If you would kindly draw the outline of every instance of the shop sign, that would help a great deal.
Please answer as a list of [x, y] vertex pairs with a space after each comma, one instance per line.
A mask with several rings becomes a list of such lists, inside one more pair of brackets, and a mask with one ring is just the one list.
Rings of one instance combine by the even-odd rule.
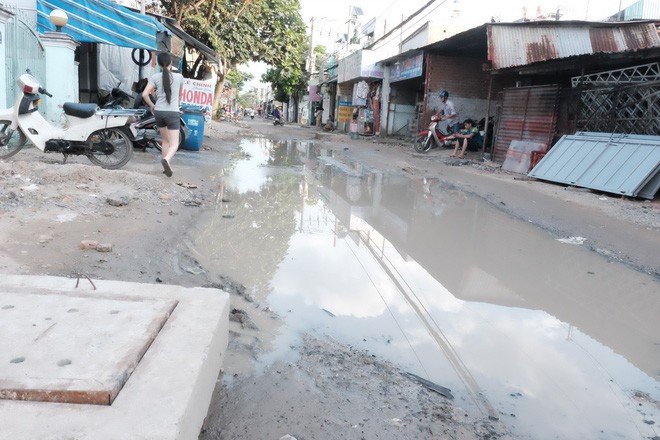
[[404, 59], [390, 67], [390, 82], [393, 82], [422, 76], [423, 66], [423, 53], [419, 53], [417, 56]]
[[383, 68], [377, 64], [377, 56], [374, 51], [366, 50], [359, 50], [342, 59], [339, 64], [338, 73], [338, 82], [343, 83], [360, 77], [375, 78], [383, 78], [384, 75]]
[[211, 117], [216, 80], [210, 79], [212, 80], [204, 80], [184, 79], [180, 95], [180, 100], [181, 104], [185, 104], [200, 107], [202, 111], [207, 119]]
[[338, 68], [338, 82], [342, 83], [358, 77], [360, 76], [361, 68], [361, 51], [357, 51], [343, 58], [340, 62]]
[[361, 71], [361, 76], [369, 78], [377, 78], [382, 79], [384, 76], [384, 69], [382, 65], [378, 64], [378, 57], [376, 51], [366, 50], [362, 50]]
[[341, 123], [342, 122], [351, 122], [352, 116], [353, 111], [352, 102], [348, 101], [339, 101], [337, 122]]

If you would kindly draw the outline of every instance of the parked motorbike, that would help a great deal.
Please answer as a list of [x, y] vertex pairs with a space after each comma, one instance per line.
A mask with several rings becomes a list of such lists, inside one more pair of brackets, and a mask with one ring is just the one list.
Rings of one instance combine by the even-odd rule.
[[121, 85], [121, 81], [116, 88], [115, 86], [111, 91], [111, 93], [107, 95], [101, 104], [100, 103], [101, 108], [107, 108], [124, 109], [126, 104], [130, 101], [131, 97], [119, 87]]
[[[144, 151], [148, 148], [155, 148], [161, 152], [161, 144], [162, 138], [155, 121], [155, 118], [147, 107], [139, 110], [140, 113], [133, 125], [134, 129], [134, 133], [129, 136], [135, 147]], [[121, 109], [126, 102], [130, 100], [130, 96], [122, 90], [117, 87], [110, 92], [109, 97], [102, 106], [102, 108], [108, 108]], [[186, 125], [182, 117], [180, 118], [179, 143], [179, 149], [186, 140]]]
[[53, 96], [39, 84], [38, 80], [30, 74], [22, 74], [17, 81], [20, 91], [13, 107], [0, 110], [0, 159], [5, 159], [14, 155], [22, 149], [28, 139], [40, 150], [46, 152], [58, 152], [64, 154], [64, 163], [69, 155], [84, 155], [94, 164], [107, 169], [119, 169], [129, 161], [133, 152], [133, 145], [126, 132], [131, 129], [126, 125], [130, 117], [136, 114], [135, 110], [113, 109], [101, 109], [95, 104], [63, 103], [65, 122], [63, 127], [52, 126], [38, 111], [42, 95]]
[[427, 130], [424, 130], [418, 133], [414, 143], [414, 150], [419, 153], [426, 153], [433, 148], [444, 146], [449, 143], [454, 139], [451, 137], [452, 131], [451, 127], [447, 127], [447, 132], [443, 131], [440, 127], [440, 117], [436, 115], [433, 115]]
[[[155, 118], [151, 113], [147, 113], [143, 118], [138, 120], [134, 125], [136, 132], [134, 143], [135, 147], [144, 150], [147, 148], [155, 148], [159, 151], [161, 151], [162, 138], [159, 130], [156, 124]], [[182, 117], [180, 118], [179, 141], [179, 147], [180, 149], [186, 139], [186, 132], [187, 134], [186, 124]]]

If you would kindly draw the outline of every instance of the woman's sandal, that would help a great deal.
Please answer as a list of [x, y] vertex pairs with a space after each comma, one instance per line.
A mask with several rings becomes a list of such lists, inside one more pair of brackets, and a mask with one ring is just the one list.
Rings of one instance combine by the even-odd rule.
[[161, 163], [164, 169], [163, 173], [168, 177], [171, 177], [173, 173], [171, 168], [167, 160], [162, 158]]

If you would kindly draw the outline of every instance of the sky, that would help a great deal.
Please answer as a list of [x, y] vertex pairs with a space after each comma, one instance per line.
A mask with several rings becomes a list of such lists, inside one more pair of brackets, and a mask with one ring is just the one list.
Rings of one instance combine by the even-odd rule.
[[[327, 17], [339, 19], [345, 18], [348, 15], [351, 5], [359, 6], [367, 17], [375, 16], [377, 8], [381, 3], [394, 4], [402, 2], [399, 0], [396, 3], [391, 0], [334, 0], [331, 2], [327, 2], [316, 0], [300, 0], [302, 16], [306, 23], [313, 17]], [[327, 7], [330, 3], [333, 7]]]
[[[318, 0], [300, 0], [303, 19], [307, 22], [313, 17], [345, 18], [351, 5], [359, 6], [363, 10], [366, 20], [378, 16], [388, 17], [388, 19], [400, 19], [401, 15], [408, 16], [430, 0], [335, 0], [329, 3]], [[484, 8], [495, 4], [503, 19], [519, 15], [523, 4], [526, 4], [530, 12], [535, 12], [537, 4], [548, 10], [556, 10], [557, 5], [563, 4], [565, 9], [572, 9], [577, 18], [596, 20], [617, 12], [620, 3], [625, 7], [635, 2], [635, 0], [502, 0], [498, 2], [491, 0], [479, 0], [473, 3], [482, 4]], [[437, 0], [436, 4], [453, 2], [455, 0]]]

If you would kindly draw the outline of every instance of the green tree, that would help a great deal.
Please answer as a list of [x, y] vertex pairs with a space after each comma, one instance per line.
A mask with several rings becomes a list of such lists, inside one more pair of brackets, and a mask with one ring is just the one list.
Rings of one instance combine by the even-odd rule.
[[319, 45], [315, 47], [314, 48], [313, 52], [314, 56], [314, 72], [318, 72], [321, 69], [323, 61], [327, 52], [327, 48], [323, 45]]
[[221, 92], [224, 86], [225, 75], [239, 65], [251, 61], [262, 61], [276, 68], [294, 72], [300, 69], [299, 54], [305, 40], [306, 29], [301, 17], [299, 0], [162, 0], [162, 5], [166, 13], [175, 18], [185, 31], [216, 51], [222, 60], [224, 71], [219, 73], [219, 80], [216, 86], [216, 101], [213, 108], [217, 108]]
[[227, 73], [226, 78], [231, 84], [231, 88], [236, 90], [237, 94], [242, 89], [246, 82], [252, 80], [254, 77], [253, 73], [245, 72], [235, 68]]
[[[304, 68], [304, 61], [302, 61], [298, 69], [292, 70], [286, 70], [282, 68], [272, 68], [267, 70], [262, 76], [262, 81], [270, 83], [276, 100], [284, 102], [288, 101], [289, 96], [293, 98], [296, 110], [300, 96], [306, 89], [308, 81], [306, 72]], [[297, 119], [297, 114], [293, 116]]]
[[237, 96], [237, 100], [240, 106], [244, 108], [252, 108], [257, 106], [257, 95], [253, 92], [249, 92], [245, 93], [239, 93]]

